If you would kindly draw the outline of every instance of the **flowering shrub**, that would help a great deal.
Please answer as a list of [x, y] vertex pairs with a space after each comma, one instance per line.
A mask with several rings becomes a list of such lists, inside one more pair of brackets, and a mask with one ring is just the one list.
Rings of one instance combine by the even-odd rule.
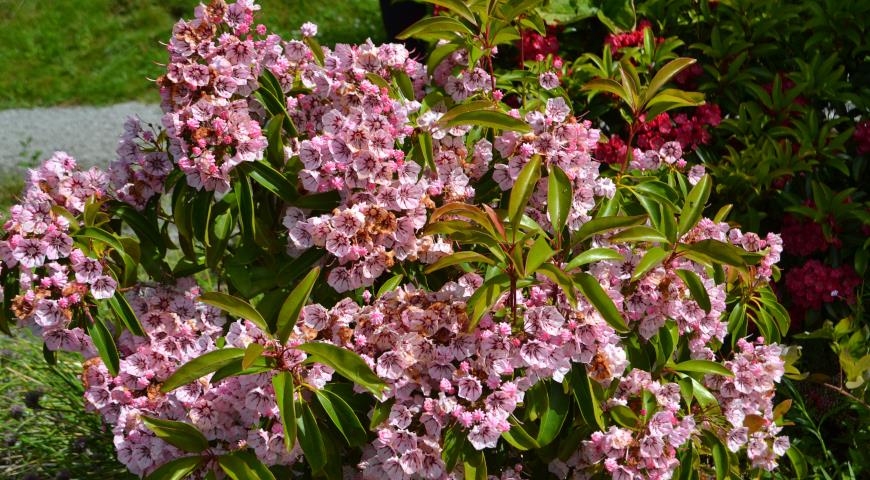
[[[119, 460], [136, 474], [150, 478], [479, 478], [573, 477], [666, 478], [698, 472], [723, 478], [743, 469], [773, 470], [790, 445], [772, 396], [787, 366], [779, 341], [789, 328], [788, 317], [770, 288], [783, 247], [779, 235], [744, 232], [725, 221], [727, 209], [705, 217], [714, 184], [703, 168], [682, 158], [700, 142], [682, 137], [720, 120], [713, 108], [675, 116], [672, 138], [669, 111], [701, 103], [702, 95], [665, 87], [694, 62], [683, 57], [641, 77], [627, 66], [622, 81], [590, 84], [623, 100], [636, 118], [653, 118], [656, 125], [633, 121], [630, 135], [645, 139], [605, 168], [597, 150], [602, 133], [594, 121], [576, 117], [555, 72], [547, 69], [499, 78], [491, 56], [520, 38], [524, 22], [541, 23], [525, 2], [467, 6], [460, 2], [433, 2], [445, 8], [402, 33], [438, 43], [424, 65], [399, 44], [318, 46], [315, 25], [303, 25], [301, 40], [285, 40], [254, 23], [255, 3], [214, 1], [175, 26], [165, 75], [158, 80], [164, 113], [162, 129], [150, 131], [129, 120], [109, 173], [79, 171], [70, 157], [58, 153], [36, 170], [0, 241], [4, 330], [16, 322], [44, 335], [48, 360], [59, 351], [78, 351], [89, 357], [83, 376], [86, 402], [112, 429]], [[518, 101], [513, 109], [501, 100], [508, 95]]]

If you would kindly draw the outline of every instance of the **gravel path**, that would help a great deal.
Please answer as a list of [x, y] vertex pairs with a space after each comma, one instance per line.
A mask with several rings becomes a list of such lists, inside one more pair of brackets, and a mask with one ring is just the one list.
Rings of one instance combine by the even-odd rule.
[[0, 169], [6, 173], [23, 163], [29, 163], [34, 155], [38, 153], [37, 163], [58, 150], [67, 152], [78, 160], [80, 165], [106, 165], [115, 158], [116, 146], [125, 121], [130, 115], [138, 115], [144, 122], [159, 123], [160, 115], [160, 106], [131, 102], [102, 107], [64, 107], [0, 110]]

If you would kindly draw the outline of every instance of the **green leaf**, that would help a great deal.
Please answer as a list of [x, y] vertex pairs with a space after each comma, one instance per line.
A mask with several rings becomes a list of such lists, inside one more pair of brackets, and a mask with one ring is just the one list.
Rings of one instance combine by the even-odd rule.
[[434, 263], [425, 268], [424, 273], [428, 274], [447, 267], [460, 264], [474, 262], [478, 262], [491, 265], [495, 265], [495, 261], [485, 256], [475, 252], [469, 251], [461, 251], [442, 257]]
[[535, 241], [528, 253], [524, 269], [524, 275], [533, 275], [537, 269], [555, 255], [555, 251], [550, 247], [546, 237], [541, 234]]
[[237, 358], [232, 360], [215, 371], [208, 381], [212, 385], [216, 384], [222, 380], [229, 377], [256, 374], [271, 371], [272, 367], [268, 363], [266, 358], [261, 356], [254, 360], [254, 363], [247, 369], [242, 369], [242, 364], [243, 358]]
[[[453, 33], [462, 36], [472, 36], [473, 32], [461, 22], [455, 19], [445, 16], [426, 17], [425, 18], [413, 24], [397, 35], [396, 38], [400, 40], [405, 40], [412, 37], [420, 37], [433, 34], [448, 33]], [[436, 36], [440, 38], [450, 39], [450, 36]]]
[[730, 468], [728, 451], [722, 441], [714, 433], [704, 430], [704, 436], [710, 448], [714, 461], [715, 471], [717, 480], [724, 480], [729, 478], [729, 472]]
[[540, 445], [535, 438], [530, 435], [515, 417], [512, 414], [508, 422], [512, 425], [510, 430], [502, 433], [502, 437], [510, 444], [519, 450], [524, 451], [540, 448]]
[[187, 477], [197, 469], [204, 462], [204, 457], [200, 456], [188, 456], [172, 460], [160, 466], [145, 478], [147, 480], [181, 480]]
[[201, 452], [209, 448], [208, 440], [197, 428], [190, 424], [184, 422], [174, 421], [156, 418], [140, 414], [140, 418], [147, 427], [154, 432], [157, 437], [186, 452], [197, 453]]
[[286, 371], [280, 371], [272, 377], [272, 382], [276, 397], [276, 403], [278, 406], [283, 430], [285, 446], [288, 452], [292, 450], [296, 442], [296, 415], [294, 395], [295, 388], [292, 374]]
[[508, 216], [515, 232], [518, 219], [525, 213], [526, 206], [535, 189], [541, 174], [540, 170], [542, 158], [538, 155], [534, 155], [520, 172], [516, 181], [511, 190], [509, 199], [508, 210]]
[[583, 418], [590, 427], [596, 427], [602, 431], [606, 428], [603, 417], [600, 402], [596, 395], [584, 365], [579, 363], [575, 363], [569, 375], [570, 386], [576, 402]]
[[259, 184], [289, 204], [293, 204], [298, 197], [298, 193], [293, 185], [279, 172], [267, 163], [262, 161], [257, 161], [253, 162], [243, 162], [243, 168], [249, 171], [250, 177]]
[[668, 255], [668, 252], [657, 246], [649, 249], [644, 255], [638, 263], [631, 277], [631, 282], [636, 282], [652, 269], [659, 265]]
[[467, 306], [469, 311], [469, 323], [466, 329], [469, 332], [473, 332], [481, 318], [490, 310], [492, 306], [498, 299], [507, 283], [507, 276], [497, 276], [484, 281], [483, 285], [474, 292], [467, 302]]
[[458, 462], [459, 458], [467, 443], [467, 438], [465, 433], [461, 431], [459, 423], [455, 423], [447, 429], [444, 435], [442, 454], [442, 458], [448, 472], [453, 470]]
[[651, 80], [644, 94], [645, 102], [654, 97], [659, 90], [681, 71], [688, 67], [697, 61], [692, 58], [687, 58], [683, 57], [672, 60], [660, 69]]
[[578, 288], [612, 328], [620, 333], [626, 333], [629, 331], [613, 301], [606, 293], [596, 278], [584, 272], [580, 272], [574, 275], [574, 280]]
[[571, 181], [561, 168], [554, 164], [549, 167], [548, 186], [548, 211], [555, 235], [559, 236], [566, 223], [571, 209], [572, 200], [573, 196], [572, 192]]
[[315, 473], [321, 471], [325, 466], [327, 461], [326, 450], [320, 430], [312, 411], [306, 402], [300, 402], [301, 411], [297, 420], [297, 425], [298, 439], [307, 463]]
[[637, 414], [629, 407], [621, 405], [615, 405], [608, 410], [612, 419], [618, 424], [626, 428], [633, 429], [637, 429], [639, 420]]
[[387, 419], [395, 402], [395, 398], [391, 398], [385, 402], [377, 402], [373, 408], [369, 425], [369, 429], [373, 430]]
[[482, 451], [466, 449], [464, 456], [464, 480], [488, 480], [486, 460]]
[[531, 131], [531, 127], [524, 121], [497, 110], [476, 110], [460, 113], [447, 122], [447, 127], [452, 127], [464, 125], [471, 125], [492, 128], [496, 130], [515, 131], [523, 133], [527, 133]]
[[686, 360], [688, 361], [681, 362], [673, 366], [671, 369], [682, 372], [692, 372], [721, 375], [729, 377], [733, 377], [735, 375], [723, 365], [714, 361], [702, 360]]
[[625, 88], [619, 83], [611, 79], [594, 79], [589, 81], [582, 86], [582, 90], [587, 91], [606, 92], [617, 96], [628, 104], [630, 100], [630, 98]]
[[681, 236], [688, 232], [700, 220], [705, 204], [709, 198], [712, 186], [712, 181], [709, 175], [705, 175], [692, 189], [688, 195], [685, 203], [682, 208], [678, 228], [678, 234]]
[[714, 261], [734, 266], [741, 267], [745, 266], [746, 262], [741, 254], [746, 252], [735, 246], [711, 239], [698, 241], [694, 243], [681, 245], [681, 248], [692, 252], [696, 252]]
[[126, 204], [119, 202], [111, 202], [109, 207], [111, 212], [129, 225], [140, 239], [144, 239], [156, 246], [161, 252], [165, 251], [163, 238], [154, 221], [150, 220], [134, 208]]
[[120, 291], [116, 291], [113, 297], [108, 300], [108, 304], [115, 314], [124, 325], [133, 335], [145, 337], [147, 336], [141, 324], [132, 308], [124, 296]]
[[569, 398], [564, 392], [562, 385], [554, 381], [548, 381], [547, 397], [548, 399], [548, 407], [543, 411], [540, 421], [540, 426], [537, 437], [537, 443], [542, 447], [550, 444], [556, 439], [561, 430], [570, 409], [570, 403]]
[[357, 447], [363, 445], [367, 440], [367, 433], [360, 422], [359, 419], [349, 405], [340, 397], [336, 394], [327, 390], [314, 390], [320, 404], [347, 442], [350, 447]]
[[647, 218], [645, 215], [640, 215], [636, 216], [610, 216], [592, 219], [581, 226], [581, 227], [575, 234], [572, 239], [572, 244], [576, 244], [582, 242], [591, 237], [614, 229], [634, 226], [645, 222]]
[[247, 346], [241, 365], [244, 370], [248, 369], [260, 358], [262, 353], [265, 349], [264, 345], [254, 342], [252, 342]]
[[666, 244], [668, 243], [668, 239], [656, 229], [646, 226], [635, 226], [626, 229], [610, 237], [610, 242], [654, 242]]
[[433, 151], [433, 141], [430, 132], [421, 132], [417, 137], [419, 148], [424, 160], [425, 165], [434, 172], [437, 172], [437, 167], [434, 162]]
[[412, 101], [416, 100], [415, 92], [413, 84], [407, 73], [402, 70], [394, 69], [392, 73], [398, 87], [403, 97], [408, 100]]
[[425, 2], [444, 7], [453, 12], [459, 15], [473, 24], [476, 24], [476, 20], [473, 14], [463, 0], [424, 0]]
[[87, 329], [93, 343], [98, 352], [100, 357], [110, 373], [114, 376], [119, 375], [119, 354], [114, 339], [101, 318], [97, 316], [92, 323], [88, 325]]
[[551, 263], [545, 263], [539, 267], [538, 272], [546, 276], [560, 287], [562, 291], [567, 297], [572, 306], [576, 306], [577, 298], [574, 289], [574, 283], [568, 275], [559, 267]]
[[365, 388], [377, 396], [382, 392], [386, 385], [369, 367], [361, 357], [346, 349], [330, 344], [318, 342], [309, 342], [300, 345], [295, 348], [310, 354], [316, 362], [322, 363], [332, 368], [338, 373], [353, 382]]
[[259, 312], [251, 305], [243, 299], [227, 294], [220, 292], [205, 292], [197, 300], [218, 308], [233, 316], [251, 321], [265, 333], [269, 332], [268, 324]]
[[789, 449], [786, 452], [795, 472], [797, 479], [800, 480], [807, 477], [807, 471], [808, 473], [807, 464], [804, 455], [795, 445], [791, 445]]
[[252, 190], [249, 178], [244, 175], [240, 175], [240, 178], [235, 182], [234, 187], [238, 205], [240, 224], [242, 231], [248, 238], [253, 239], [255, 236], [255, 207]]
[[584, 265], [595, 262], [609, 260], [621, 261], [625, 258], [615, 250], [608, 248], [598, 247], [600, 248], [593, 248], [582, 253], [570, 260], [564, 269], [567, 272]]
[[438, 119], [438, 122], [445, 125], [459, 115], [465, 113], [485, 110], [489, 111], [493, 111], [497, 109], [497, 106], [490, 100], [473, 100], [475, 101], [465, 102], [457, 104], [452, 107]]
[[376, 298], [379, 298], [386, 293], [395, 289], [400, 285], [404, 278], [403, 274], [397, 274], [392, 277], [383, 283], [376, 293]]
[[692, 297], [705, 312], [709, 313], [711, 309], [711, 302], [707, 291], [702, 281], [696, 273], [692, 271], [683, 269], [678, 269], [676, 272], [689, 289]]
[[282, 306], [279, 313], [276, 328], [277, 339], [282, 343], [286, 343], [297, 321], [301, 311], [308, 299], [319, 275], [320, 271], [320, 267], [315, 267], [297, 284], [287, 297]]
[[222, 470], [233, 480], [276, 480], [271, 471], [253, 454], [247, 451], [237, 451], [232, 453], [219, 456], [218, 463]]
[[245, 350], [238, 348], [224, 348], [206, 353], [188, 362], [179, 368], [162, 384], [161, 389], [162, 393], [168, 393], [183, 385], [185, 385], [205, 376], [229, 364], [235, 360], [241, 360], [244, 356]]

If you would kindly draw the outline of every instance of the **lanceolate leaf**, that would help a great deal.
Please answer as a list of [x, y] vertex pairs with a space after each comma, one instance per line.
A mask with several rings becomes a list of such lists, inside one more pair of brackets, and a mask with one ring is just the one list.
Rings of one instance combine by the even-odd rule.
[[561, 168], [554, 164], [550, 166], [548, 180], [548, 211], [555, 235], [559, 236], [566, 223], [570, 212], [572, 201], [572, 190], [570, 180]]
[[245, 162], [244, 165], [250, 165], [250, 170], [249, 174], [256, 182], [270, 191], [287, 203], [292, 204], [298, 196], [298, 193], [293, 185], [283, 175], [268, 164], [262, 161], [257, 161], [253, 162]]
[[299, 402], [298, 406], [301, 410], [298, 415], [297, 422], [298, 439], [304, 455], [308, 464], [311, 468], [312, 472], [318, 472], [323, 469], [327, 461], [326, 450], [320, 430], [312, 411], [306, 402]]
[[554, 381], [548, 381], [547, 395], [548, 401], [548, 408], [541, 414], [540, 426], [536, 440], [540, 446], [544, 446], [548, 445], [555, 440], [561, 430], [570, 409], [570, 401], [568, 396], [564, 392], [561, 384]]
[[472, 125], [492, 128], [497, 130], [514, 131], [525, 133], [532, 130], [527, 123], [522, 120], [515, 118], [500, 111], [492, 110], [476, 110], [458, 114], [451, 120], [447, 122], [447, 126], [451, 127], [463, 125]]
[[262, 353], [265, 349], [263, 345], [255, 342], [251, 342], [247, 347], [241, 364], [243, 369], [247, 369], [254, 365], [258, 358], [260, 358]]
[[233, 316], [248, 320], [255, 324], [264, 332], [270, 332], [267, 323], [260, 313], [251, 305], [243, 299], [227, 294], [220, 292], [208, 292], [202, 294], [197, 300], [221, 309]]
[[688, 195], [685, 203], [682, 208], [678, 228], [678, 232], [681, 237], [687, 232], [700, 220], [705, 204], [709, 198], [712, 186], [712, 182], [709, 175], [705, 175], [692, 189]]
[[515, 417], [511, 416], [509, 422], [511, 425], [511, 429], [507, 432], [502, 432], [502, 437], [515, 448], [523, 451], [540, 448], [540, 445], [536, 439], [530, 435]]
[[321, 406], [345, 439], [350, 447], [357, 447], [363, 445], [367, 439], [367, 433], [356, 415], [349, 405], [340, 397], [336, 394], [327, 390], [314, 390], [318, 400]]
[[508, 206], [508, 215], [516, 233], [516, 221], [523, 215], [527, 204], [536, 187], [540, 175], [541, 157], [538, 155], [534, 155], [520, 172], [518, 177], [511, 191]]
[[[436, 34], [444, 32], [467, 35], [473, 35], [472, 31], [460, 21], [446, 16], [438, 16], [425, 18], [415, 23], [397, 35], [396, 39], [403, 40], [413, 37], [423, 36], [426, 34]], [[438, 38], [449, 38], [446, 36], [442, 36]]]
[[606, 260], [622, 261], [624, 257], [616, 251], [610, 248], [593, 248], [582, 253], [570, 260], [564, 269], [567, 272], [586, 264]]
[[142, 326], [122, 292], [116, 291], [113, 297], [108, 300], [109, 305], [114, 312], [130, 332], [137, 336], [147, 336]]
[[496, 264], [493, 260], [485, 256], [475, 252], [467, 251], [461, 251], [443, 257], [434, 263], [428, 266], [424, 271], [424, 273], [430, 273], [447, 267], [464, 263], [477, 262], [492, 265]]
[[222, 470], [233, 480], [276, 480], [271, 471], [253, 454], [247, 451], [237, 451], [235, 452], [218, 457], [218, 463]]
[[119, 363], [120, 359], [114, 339], [101, 318], [97, 316], [92, 323], [87, 326], [88, 333], [101, 358], [109, 371], [113, 376], [117, 376], [119, 372]]
[[199, 467], [204, 462], [204, 457], [196, 455], [178, 458], [170, 461], [162, 465], [146, 477], [146, 480], [181, 480], [187, 477]]
[[302, 279], [290, 293], [284, 302], [279, 312], [276, 329], [277, 338], [282, 343], [286, 343], [294, 327], [303, 308], [309, 297], [320, 272], [320, 267], [315, 267]]
[[444, 7], [459, 15], [473, 24], [476, 23], [474, 15], [463, 0], [423, 0], [430, 3]]
[[660, 247], [651, 247], [644, 255], [638, 263], [631, 277], [631, 281], [636, 281], [643, 277], [648, 272], [657, 266], [667, 257], [668, 253]]
[[386, 386], [383, 382], [369, 367], [361, 357], [346, 349], [330, 344], [318, 342], [309, 342], [296, 347], [312, 356], [314, 361], [327, 365], [349, 380], [365, 388], [374, 394], [379, 395]]
[[672, 367], [674, 370], [682, 372], [691, 372], [715, 374], [731, 377], [734, 377], [733, 373], [720, 363], [706, 360], [686, 360], [688, 361], [680, 362]]
[[600, 404], [587, 373], [584, 365], [576, 362], [569, 374], [571, 389], [580, 410], [582, 416], [588, 425], [595, 427], [603, 431], [605, 426]]
[[646, 215], [639, 215], [637, 216], [611, 216], [592, 219], [581, 226], [572, 239], [572, 245], [581, 242], [595, 235], [601, 234], [610, 230], [638, 225], [646, 221]]
[[383, 283], [376, 293], [376, 298], [379, 298], [386, 293], [393, 290], [399, 286], [404, 278], [403, 274], [397, 274], [392, 277]]
[[625, 333], [629, 331], [613, 301], [606, 293], [596, 278], [584, 272], [581, 272], [574, 275], [574, 280], [578, 288], [583, 294], [602, 316], [608, 324], [618, 332]]
[[245, 350], [238, 348], [224, 348], [206, 353], [188, 362], [175, 371], [161, 386], [161, 391], [167, 393], [181, 386], [189, 383], [218, 370], [236, 360], [241, 360], [244, 356]]
[[681, 71], [693, 64], [697, 60], [690, 58], [678, 58], [673, 60], [664, 66], [658, 71], [650, 82], [645, 92], [644, 96], [647, 101], [655, 96], [662, 87]]
[[654, 242], [666, 244], [668, 241], [667, 237], [654, 228], [643, 226], [636, 226], [625, 229], [609, 238], [613, 242], [636, 242], [640, 241], [645, 242]]
[[529, 250], [523, 273], [527, 276], [533, 274], [537, 269], [551, 258], [552, 258], [555, 253], [549, 245], [549, 244], [545, 236], [539, 236]]
[[160, 438], [178, 448], [191, 453], [199, 453], [209, 448], [208, 440], [197, 428], [192, 425], [187, 423], [162, 419], [141, 415], [140, 417], [144, 424]]
[[679, 269], [675, 272], [683, 281], [689, 289], [692, 297], [705, 312], [709, 313], [711, 309], [711, 302], [706, 288], [701, 280], [695, 272], [689, 270]]
[[296, 415], [294, 393], [294, 384], [292, 376], [288, 371], [280, 371], [271, 379], [276, 396], [276, 404], [278, 405], [283, 429], [285, 446], [288, 452], [292, 450], [295, 444], [297, 431], [296, 422]]

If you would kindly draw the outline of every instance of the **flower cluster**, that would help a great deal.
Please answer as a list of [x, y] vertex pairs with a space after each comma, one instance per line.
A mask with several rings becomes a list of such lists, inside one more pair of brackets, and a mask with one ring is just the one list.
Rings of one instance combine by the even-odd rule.
[[[75, 159], [63, 152], [57, 152], [36, 169], [30, 171], [30, 178], [21, 203], [10, 208], [10, 218], [4, 225], [5, 239], [0, 240], [0, 271], [15, 269], [18, 276], [17, 295], [12, 300], [13, 313], [36, 333], [42, 335], [51, 350], [62, 349], [86, 353], [93, 351], [93, 345], [81, 327], [81, 319], [74, 317], [74, 309], [82, 315], [91, 314], [85, 300], [88, 295], [97, 300], [112, 297], [116, 287], [116, 281], [104, 262], [91, 256], [97, 253], [74, 247], [73, 232], [80, 225], [70, 225], [74, 215], [83, 213], [88, 203], [100, 201], [106, 194], [108, 179], [104, 172], [94, 169], [83, 171], [78, 169]], [[0, 290], [0, 299], [6, 293]]]
[[166, 74], [158, 79], [164, 112], [163, 123], [170, 142], [170, 152], [192, 187], [224, 193], [229, 191], [229, 173], [240, 163], [261, 159], [267, 143], [256, 114], [258, 110], [250, 97], [258, 85], [257, 80], [263, 68], [275, 64], [288, 68], [306, 59], [305, 52], [288, 45], [283, 47], [280, 37], [273, 35], [257, 41], [247, 34], [253, 21], [253, 12], [259, 8], [250, 0], [244, 0], [227, 6], [223, 1], [196, 8], [196, 18], [190, 21], [181, 20], [173, 27], [173, 35], [168, 46], [170, 57]]
[[[524, 135], [516, 132], [506, 132], [495, 139], [494, 147], [507, 162], [496, 164], [493, 168], [493, 178], [503, 190], [511, 189], [520, 172], [533, 156], [540, 155], [545, 166], [554, 165], [562, 169], [571, 181], [573, 193], [572, 206], [568, 219], [569, 228], [576, 229], [589, 219], [588, 213], [595, 205], [595, 197], [611, 197], [615, 191], [615, 186], [609, 178], [599, 177], [599, 163], [594, 160], [591, 155], [599, 140], [600, 131], [592, 128], [590, 122], [580, 122], [570, 115], [570, 108], [561, 96], [548, 100], [544, 111], [529, 111], [523, 119], [533, 128], [532, 132]], [[546, 202], [547, 198], [547, 178], [541, 178], [531, 199], [529, 214], [543, 225], [548, 225]]]
[[[474, 331], [467, 332], [466, 300], [483, 280], [477, 275], [469, 274], [433, 293], [416, 290], [409, 286], [389, 293], [355, 313], [356, 323], [353, 339], [355, 350], [370, 362], [378, 375], [386, 380], [389, 388], [386, 396], [394, 401], [388, 419], [378, 427], [378, 438], [364, 453], [361, 466], [365, 478], [408, 478], [402, 475], [417, 475], [421, 478], [442, 478], [445, 468], [441, 459], [442, 436], [447, 428], [459, 428], [476, 450], [494, 448], [503, 432], [511, 428], [507, 419], [524, 397], [524, 392], [540, 379], [551, 378], [560, 382], [575, 361], [598, 366], [589, 374], [606, 383], [623, 372], [626, 364], [625, 356], [612, 329], [587, 305], [583, 310], [569, 311], [567, 319], [555, 306], [541, 304], [542, 291], [532, 292], [525, 303], [523, 332], [514, 332], [507, 320], [487, 314]], [[505, 307], [503, 299], [496, 309]]]
[[754, 344], [742, 338], [737, 343], [739, 350], [730, 361], [725, 362], [725, 367], [734, 373], [733, 377], [710, 375], [705, 376], [705, 383], [718, 399], [722, 411], [728, 422], [726, 447], [734, 453], [745, 446], [753, 467], [771, 470], [777, 466], [776, 458], [784, 454], [789, 447], [789, 439], [785, 436], [776, 436], [782, 428], [774, 423], [772, 402], [775, 392], [775, 387], [784, 373], [784, 362], [781, 357], [782, 349], [777, 344], [765, 345], [760, 337]]
[[521, 40], [516, 42], [517, 46], [521, 53], [521, 57], [518, 59], [521, 63], [528, 60], [539, 62], [544, 61], [548, 56], [552, 55], [554, 59], [554, 67], [557, 69], [561, 68], [562, 60], [558, 55], [559, 47], [559, 43], [557, 35], [561, 31], [561, 27], [557, 25], [547, 25], [546, 35], [542, 35], [532, 30], [522, 30]]
[[828, 250], [830, 242], [826, 239], [821, 225], [809, 219], [803, 219], [791, 214], [786, 214], [783, 219], [783, 224], [781, 230], [781, 234], [783, 241], [783, 246], [785, 253], [796, 256], [805, 257], [817, 252], [824, 252]]
[[785, 275], [785, 281], [791, 300], [799, 307], [805, 309], [820, 309], [824, 303], [829, 303], [841, 300], [851, 303], [855, 298], [855, 290], [861, 283], [861, 279], [849, 265], [843, 265], [839, 267], [832, 267], [812, 258], [799, 267], [789, 269]]
[[681, 395], [679, 385], [675, 383], [662, 383], [652, 379], [650, 373], [634, 369], [621, 379], [614, 396], [608, 403], [608, 409], [629, 409], [636, 420], [637, 425], [626, 425], [627, 428], [612, 426], [606, 431], [595, 431], [589, 440], [584, 440], [581, 447], [565, 463], [557, 459], [550, 463], [550, 470], [562, 478], [567, 478], [572, 469], [579, 472], [590, 471], [600, 464], [615, 479], [634, 478], [669, 479], [679, 464], [676, 454], [677, 450], [688, 441], [695, 430], [695, 421], [692, 415], [679, 416]]
[[144, 209], [150, 199], [163, 193], [165, 180], [174, 167], [168, 153], [162, 149], [159, 143], [159, 134], [151, 130], [144, 129], [139, 119], [130, 117], [124, 125], [124, 131], [117, 150], [118, 158], [110, 164], [108, 171], [114, 193], [118, 199], [135, 207], [140, 210]]

